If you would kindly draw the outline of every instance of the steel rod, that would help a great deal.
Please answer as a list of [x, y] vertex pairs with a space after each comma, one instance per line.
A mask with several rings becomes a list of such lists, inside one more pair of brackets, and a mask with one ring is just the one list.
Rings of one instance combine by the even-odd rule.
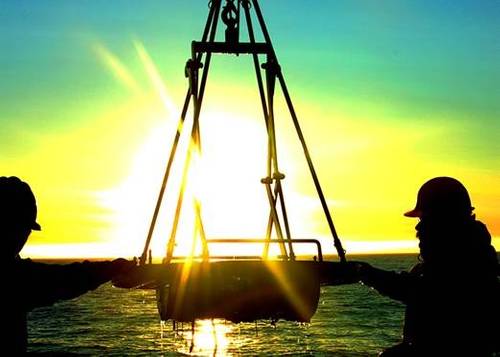
[[[266, 241], [262, 239], [234, 239], [207, 239], [207, 244], [216, 243], [261, 243]], [[322, 250], [320, 242], [316, 239], [290, 239], [294, 243], [312, 243], [316, 245], [318, 249], [318, 261], [323, 262], [323, 257]], [[269, 243], [275, 243], [279, 244], [282, 243], [282, 240], [276, 239], [271, 239]]]
[[277, 201], [276, 200], [271, 190], [271, 186], [268, 182], [264, 185], [266, 186], [266, 190], [271, 209], [271, 213], [273, 217], [275, 227], [278, 240], [281, 240], [280, 248], [283, 256], [286, 257], [288, 256], [284, 242], [283, 236], [281, 228], [279, 221], [279, 217], [277, 213], [276, 208], [273, 204]]
[[[191, 89], [188, 89], [184, 103], [181, 115], [170, 153], [169, 158], [157, 201], [151, 222], [143, 251], [140, 258], [140, 263], [141, 265], [145, 264], [146, 257], [156, 224], [157, 219], [161, 206], [172, 166], [176, 153], [178, 144], [183, 127], [189, 105], [191, 94]], [[207, 38], [210, 27], [211, 20], [214, 15], [214, 8], [211, 6], [209, 12], [202, 37], [202, 41], [205, 42]]]
[[[346, 261], [345, 252], [337, 233], [324, 195], [315, 169], [300, 126], [281, 70], [278, 70], [277, 75], [294, 124], [296, 130], [298, 135], [314, 182], [315, 187], [321, 202], [321, 204], [327, 220], [329, 228], [333, 237], [335, 247], [342, 263]], [[277, 58], [261, 11], [257, 0], [252, 0], [253, 5], [265, 39], [270, 46], [270, 51], [275, 59]]]
[[157, 201], [151, 222], [143, 251], [140, 258], [140, 265], [145, 264], [147, 254], [154, 230], [163, 199], [164, 194], [170, 174], [171, 169], [175, 156], [186, 116], [189, 105], [190, 99], [191, 94], [189, 88], [188, 90], [181, 115], [172, 146], [166, 169]]
[[[201, 103], [203, 97], [210, 61], [210, 53], [207, 53], [206, 65], [203, 72], [201, 85], [198, 89], [198, 81], [197, 83], [199, 69], [198, 64], [201, 60], [202, 54], [193, 52], [192, 56], [194, 68], [194, 73], [196, 81], [190, 84], [195, 86], [194, 90], [190, 87], [190, 91], [193, 98], [194, 109], [193, 124], [185, 162], [183, 172], [183, 176], [173, 223], [167, 251], [167, 262], [171, 259], [175, 245], [175, 239], [183, 201], [184, 192], [190, 165], [193, 146], [200, 146], [198, 121]], [[207, 26], [211, 23], [209, 40], [213, 41], [215, 37], [217, 21], [221, 3], [220, 0], [216, 0], [212, 5], [210, 9], [209, 15], [203, 36], [203, 41], [206, 41], [206, 37], [209, 31]], [[204, 249], [207, 249], [205, 241], [203, 239]]]

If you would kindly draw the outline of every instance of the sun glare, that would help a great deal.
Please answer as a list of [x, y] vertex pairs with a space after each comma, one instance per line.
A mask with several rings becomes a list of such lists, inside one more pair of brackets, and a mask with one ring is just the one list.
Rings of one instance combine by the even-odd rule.
[[[239, 112], [224, 105], [225, 100], [220, 99], [219, 105], [211, 103], [202, 110], [200, 119], [201, 149], [193, 147], [188, 175], [176, 237], [174, 256], [187, 256], [200, 253], [199, 237], [202, 228], [208, 238], [264, 238], [269, 215], [269, 203], [263, 186], [260, 181], [266, 174], [267, 147], [268, 143], [266, 130], [259, 110]], [[151, 245], [153, 254], [157, 259], [164, 256], [168, 239], [172, 233], [173, 221], [180, 189], [186, 153], [190, 144], [189, 135], [192, 113], [188, 113], [184, 128], [177, 126], [179, 113], [151, 57], [141, 42], [135, 39], [134, 46], [156, 96], [162, 101], [167, 117], [164, 124], [153, 129], [135, 156], [128, 176], [118, 185], [107, 191], [99, 193], [99, 202], [113, 213], [112, 225], [113, 229], [111, 243], [130, 250], [129, 255], [140, 254], [151, 220], [158, 195], [173, 136], [177, 130], [184, 130], [179, 146], [157, 221]], [[317, 231], [313, 212], [318, 210], [319, 200], [297, 193], [297, 181], [292, 177], [287, 177], [283, 184], [288, 210], [293, 238], [312, 238]], [[138, 87], [129, 70], [108, 50], [101, 44], [94, 49], [118, 80], [128, 86]], [[258, 244], [232, 244], [228, 246], [220, 243], [209, 245], [211, 255], [260, 255], [263, 247]], [[286, 155], [287, 144], [280, 143], [281, 167], [286, 167], [293, 172], [297, 172], [294, 155]], [[197, 225], [195, 212], [199, 208], [204, 226]], [[314, 247], [307, 247], [301, 252], [315, 254]], [[271, 245], [271, 254], [278, 253], [277, 245]]]
[[93, 49], [96, 55], [109, 70], [120, 83], [137, 93], [141, 91], [140, 87], [136, 80], [133, 76], [128, 68], [123, 64], [121, 60], [102, 44], [100, 43], [96, 43], [93, 45]]
[[[253, 98], [239, 94], [236, 101], [228, 101], [228, 89], [215, 86], [209, 88], [210, 95], [205, 98], [200, 118], [201, 150], [193, 149], [176, 237], [174, 256], [187, 256], [201, 253], [200, 235], [203, 229], [207, 238], [253, 238], [264, 239], [270, 211], [268, 198], [261, 180], [267, 173], [266, 167], [268, 139], [257, 97]], [[89, 257], [136, 256], [141, 254], [156, 204], [175, 131], [183, 131], [150, 246], [155, 259], [159, 260], [165, 256], [173, 225], [190, 137], [193, 113], [189, 110], [184, 124], [179, 124], [179, 111], [170, 94], [169, 89], [144, 45], [135, 39], [133, 45], [150, 85], [139, 83], [131, 69], [100, 42], [93, 45], [94, 52], [120, 84], [128, 88], [147, 102], [154, 102], [156, 106], [144, 115], [144, 128], [150, 128], [142, 143], [133, 155], [128, 173], [121, 182], [96, 194], [97, 204], [112, 214], [106, 216], [107, 226], [100, 243], [82, 245], [52, 246], [50, 254], [43, 245], [29, 246], [26, 251], [35, 253], [35, 256], [85, 256]], [[280, 107], [276, 110], [280, 170], [287, 176], [282, 182], [292, 238], [318, 238], [322, 244], [324, 254], [335, 253], [319, 201], [316, 197], [294, 130], [283, 126], [289, 116], [288, 110]], [[417, 251], [415, 240], [375, 240], [371, 242], [341, 237], [349, 253], [366, 253], [376, 251]], [[209, 245], [210, 255], [262, 255], [263, 244], [229, 244], [213, 243]], [[350, 223], [347, 210], [356, 211], [356, 218], [360, 207], [350, 207], [348, 202], [327, 200], [337, 222]], [[316, 255], [315, 246], [297, 246], [295, 254]], [[362, 233], [364, 225], [370, 229], [374, 223], [359, 225], [357, 219], [354, 226]], [[203, 226], [197, 224], [195, 211], [200, 210]], [[279, 254], [278, 245], [271, 245], [270, 255]], [[351, 193], [355, 186], [343, 188]], [[309, 188], [305, 188], [306, 182], [311, 184]]]
[[217, 319], [213, 320], [206, 319], [204, 320], [196, 320], [193, 332], [191, 329], [181, 329], [176, 333], [180, 335], [188, 342], [179, 352], [183, 352], [187, 354], [197, 354], [217, 356], [227, 354], [230, 347], [230, 339], [230, 335], [234, 334], [234, 325], [226, 323], [225, 321]]
[[[202, 118], [202, 150], [201, 155], [193, 155], [192, 166], [187, 182], [177, 237], [176, 254], [184, 255], [190, 252], [195, 218], [193, 203], [195, 197], [201, 202], [204, 227], [208, 238], [235, 237], [257, 238], [263, 237], [268, 216], [268, 203], [260, 179], [265, 174], [265, 161], [267, 144], [265, 130], [253, 118], [236, 117], [229, 113], [206, 113]], [[111, 209], [114, 214], [113, 222], [116, 228], [113, 240], [118, 244], [124, 244], [140, 252], [140, 246], [144, 241], [160, 187], [164, 169], [168, 155], [169, 139], [174, 133], [172, 125], [169, 136], [165, 127], [154, 129], [134, 158], [132, 168], [127, 178], [119, 186], [100, 194], [101, 204]], [[181, 172], [183, 167], [187, 145], [185, 140], [179, 147], [162, 205], [152, 245], [153, 251], [163, 255], [170, 231], [181, 182]], [[214, 245], [214, 250], [227, 250]]]

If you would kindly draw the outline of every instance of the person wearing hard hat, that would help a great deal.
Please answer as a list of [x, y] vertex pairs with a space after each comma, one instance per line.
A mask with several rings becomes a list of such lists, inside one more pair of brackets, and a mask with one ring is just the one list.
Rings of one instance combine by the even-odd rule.
[[375, 268], [366, 263], [360, 262], [349, 263], [354, 267], [360, 282], [374, 288], [382, 294], [406, 304], [404, 331], [402, 343], [384, 350], [380, 356], [493, 356], [500, 349], [500, 284], [497, 276], [499, 268], [496, 252], [491, 243], [491, 237], [485, 225], [476, 219], [468, 192], [458, 180], [448, 177], [436, 177], [426, 182], [419, 190], [415, 208], [405, 213], [405, 216], [419, 219], [416, 229], [420, 252], [419, 258], [420, 262], [409, 272], [391, 272]]
[[4, 288], [2, 292], [2, 301], [3, 305], [2, 320], [3, 329], [1, 350], [8, 355], [24, 354], [27, 350], [27, 313], [37, 307], [50, 305], [58, 301], [74, 298], [96, 288], [116, 276], [132, 268], [135, 264], [124, 259], [117, 259], [113, 261], [76, 263], [64, 265], [33, 262], [29, 259], [21, 259], [19, 254], [26, 242], [32, 230], [41, 230], [40, 224], [36, 222], [37, 210], [35, 197], [28, 184], [15, 177], [0, 177], [0, 231], [2, 247], [0, 259], [4, 273], [2, 281]]

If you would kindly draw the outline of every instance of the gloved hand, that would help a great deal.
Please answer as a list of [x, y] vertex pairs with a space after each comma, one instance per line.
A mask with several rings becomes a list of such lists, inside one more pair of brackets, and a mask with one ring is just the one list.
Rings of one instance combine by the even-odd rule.
[[364, 262], [354, 261], [349, 261], [345, 263], [344, 267], [345, 271], [345, 275], [347, 280], [352, 283], [358, 282], [362, 282], [367, 273], [373, 267], [369, 264]]
[[136, 261], [131, 261], [121, 258], [119, 258], [112, 261], [107, 261], [93, 262], [85, 261], [82, 263], [73, 263], [75, 270], [81, 275], [79, 279], [75, 280], [86, 280], [90, 284], [87, 290], [92, 290], [96, 288], [100, 285], [113, 279], [118, 276], [129, 274], [133, 270], [136, 265]]

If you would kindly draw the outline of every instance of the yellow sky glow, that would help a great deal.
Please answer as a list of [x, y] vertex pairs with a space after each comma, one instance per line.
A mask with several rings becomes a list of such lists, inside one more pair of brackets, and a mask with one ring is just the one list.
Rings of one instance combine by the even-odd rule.
[[[134, 46], [149, 82], [141, 84], [128, 66], [101, 43], [92, 45], [94, 52], [120, 85], [131, 89], [130, 101], [100, 111], [88, 110], [84, 113], [93, 119], [80, 126], [37, 138], [39, 144], [16, 163], [5, 161], [3, 167], [30, 182], [38, 198], [39, 218], [44, 230], [34, 234], [23, 254], [34, 257], [88, 257], [137, 256], [141, 252], [160, 186], [172, 139], [177, 128], [180, 103], [176, 106], [168, 88], [143, 44], [136, 40]], [[441, 175], [457, 176], [469, 187], [480, 219], [485, 220], [495, 236], [500, 234], [499, 217], [500, 177], [450, 164], [438, 157], [429, 161], [429, 151], [418, 149], [445, 138], [452, 129], [424, 128], [418, 125], [382, 127], [374, 119], [356, 118], [341, 112], [333, 112], [327, 105], [320, 107], [298, 101], [298, 110], [317, 170], [344, 245], [349, 253], [389, 252], [416, 252], [418, 248], [413, 229], [415, 222], [402, 217], [402, 213], [413, 206], [418, 187], [430, 177]], [[215, 82], [208, 85], [206, 102], [201, 116], [202, 160], [195, 178], [191, 178], [186, 195], [192, 197], [194, 188], [201, 199], [205, 229], [209, 238], [229, 237], [263, 238], [269, 212], [268, 203], [260, 179], [265, 176], [267, 139], [256, 91], [251, 97], [246, 86], [232, 87], [230, 92]], [[293, 237], [298, 238], [320, 238], [326, 253], [333, 253], [333, 245], [298, 142], [283, 104], [276, 108], [280, 165], [286, 176], [284, 186]], [[181, 143], [152, 246], [155, 256], [162, 256], [170, 230], [187, 142], [185, 137]], [[177, 254], [187, 254], [192, 237], [192, 200], [186, 198], [178, 236]], [[260, 254], [261, 247], [247, 248], [246, 254]], [[228, 103], [228, 93], [240, 98]], [[242, 247], [235, 245], [234, 254], [241, 254]], [[214, 254], [228, 249], [213, 247]], [[497, 237], [493, 242], [498, 250], [500, 241]], [[184, 94], [186, 88], [174, 88]], [[307, 248], [303, 252], [308, 254], [314, 250]]]

